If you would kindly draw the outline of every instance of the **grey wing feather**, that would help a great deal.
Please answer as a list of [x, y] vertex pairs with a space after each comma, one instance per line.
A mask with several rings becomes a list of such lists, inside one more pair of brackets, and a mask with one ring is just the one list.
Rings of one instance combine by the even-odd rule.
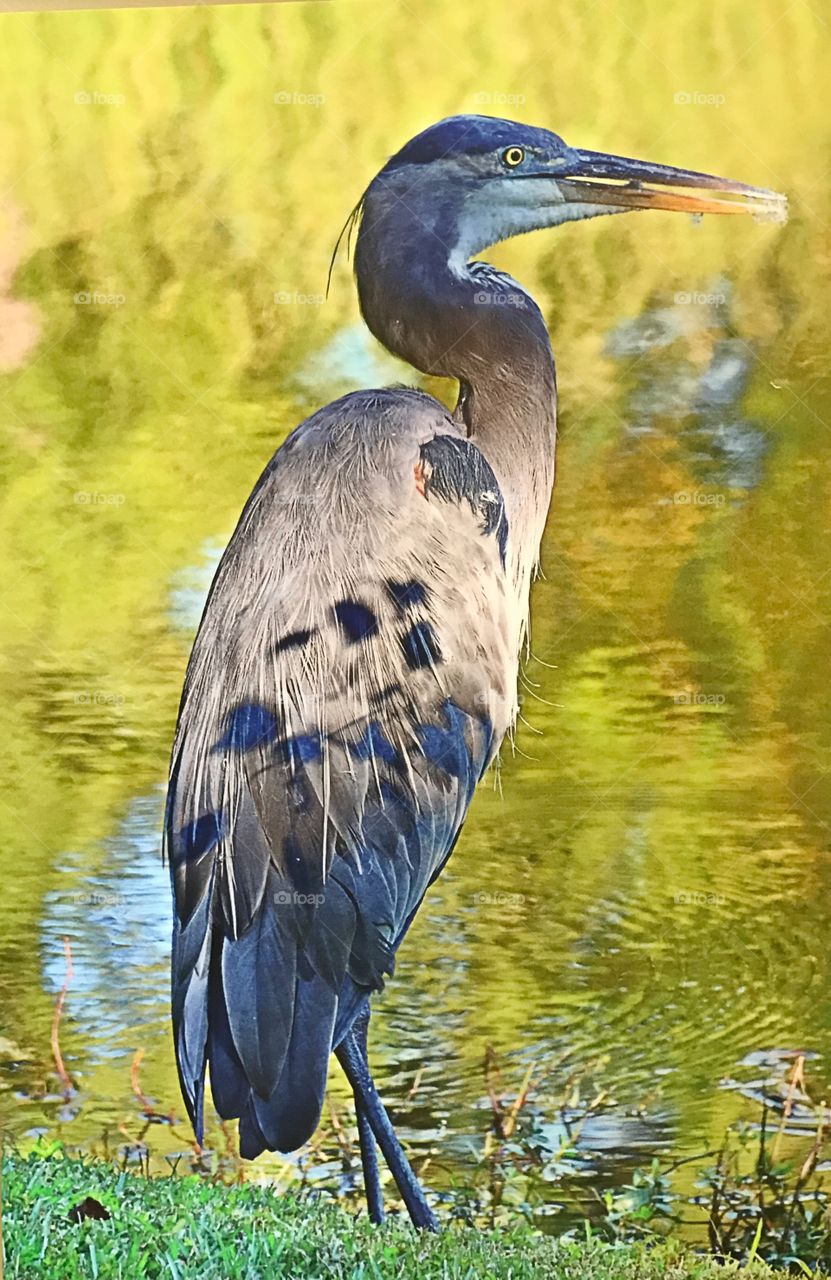
[[394, 390], [347, 396], [303, 423], [277, 452], [249, 500], [215, 578], [188, 668], [172, 762], [165, 838], [174, 889], [173, 1009], [179, 1077], [197, 1133], [201, 1134], [205, 1070], [210, 1061], [213, 1098], [221, 1116], [240, 1117], [241, 1151], [292, 1150], [308, 1138], [319, 1120], [330, 1050], [340, 1041], [369, 992], [380, 987], [420, 900], [452, 849], [476, 784], [514, 715], [518, 621], [504, 566], [507, 529], [496, 476], [436, 400], [417, 392]]

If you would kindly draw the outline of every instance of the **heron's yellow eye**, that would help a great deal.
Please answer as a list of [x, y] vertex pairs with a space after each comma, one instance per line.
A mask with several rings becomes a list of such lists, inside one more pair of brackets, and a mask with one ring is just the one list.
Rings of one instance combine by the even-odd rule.
[[519, 146], [510, 146], [502, 153], [502, 159], [507, 167], [514, 168], [520, 165], [525, 158], [525, 149]]

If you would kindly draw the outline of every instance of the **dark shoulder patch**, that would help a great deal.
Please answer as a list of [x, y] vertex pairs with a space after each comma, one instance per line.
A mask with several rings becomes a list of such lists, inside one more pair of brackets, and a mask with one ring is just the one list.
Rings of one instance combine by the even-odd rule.
[[432, 626], [429, 621], [418, 621], [401, 639], [402, 649], [408, 665], [412, 670], [434, 665], [442, 661], [442, 656], [440, 646]]
[[174, 866], [197, 861], [217, 845], [223, 836], [221, 817], [217, 812], [207, 812], [174, 834], [171, 844], [171, 856]]
[[278, 730], [277, 720], [269, 709], [257, 703], [244, 703], [233, 708], [227, 713], [223, 735], [214, 746], [213, 751], [233, 751], [246, 752], [258, 746], [263, 746], [274, 739]]
[[482, 453], [471, 441], [452, 436], [439, 435], [422, 447], [420, 451], [426, 498], [433, 495], [446, 501], [468, 502], [474, 514], [479, 516], [483, 534], [496, 536], [503, 565], [506, 557], [508, 525], [503, 496], [494, 472]]
[[274, 648], [275, 653], [283, 652], [291, 649], [305, 646], [314, 634], [314, 630], [303, 629], [287, 633], [277, 639]]
[[377, 634], [378, 626], [377, 620], [372, 610], [367, 606], [358, 601], [346, 599], [335, 604], [334, 611], [336, 619], [343, 633], [349, 642], [354, 644], [368, 639]]
[[426, 604], [427, 598], [427, 589], [425, 585], [417, 580], [413, 579], [404, 582], [388, 579], [385, 584], [389, 595], [398, 609], [403, 612], [410, 608]]

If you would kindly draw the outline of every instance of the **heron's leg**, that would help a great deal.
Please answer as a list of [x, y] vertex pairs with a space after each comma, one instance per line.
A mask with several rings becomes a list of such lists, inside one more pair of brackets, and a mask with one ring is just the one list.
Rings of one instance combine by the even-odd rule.
[[[377, 1225], [383, 1224], [385, 1217], [384, 1206], [376, 1144], [369, 1118], [359, 1094], [355, 1091], [355, 1100], [365, 1192], [370, 1220]], [[352, 1025], [356, 1043], [368, 1072], [367, 1038], [370, 1014], [368, 1004]]]
[[365, 1055], [362, 1051], [354, 1031], [350, 1030], [335, 1052], [353, 1090], [358, 1106], [363, 1108], [368, 1124], [385, 1158], [414, 1225], [434, 1232], [439, 1230], [438, 1223], [427, 1202], [421, 1187], [396, 1136], [388, 1116], [375, 1087]]

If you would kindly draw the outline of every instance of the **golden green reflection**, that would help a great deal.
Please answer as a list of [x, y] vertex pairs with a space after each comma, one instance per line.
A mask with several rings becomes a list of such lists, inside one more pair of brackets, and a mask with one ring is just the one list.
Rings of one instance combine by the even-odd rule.
[[[0, 1120], [18, 1137], [43, 1129], [71, 1143], [114, 1146], [141, 1129], [129, 1064], [143, 1048], [142, 1086], [162, 1111], [180, 1107], [166, 1019], [168, 900], [157, 852], [162, 787], [188, 646], [212, 564], [260, 470], [285, 433], [313, 408], [350, 386], [414, 378], [364, 335], [344, 258], [323, 301], [329, 256], [341, 224], [380, 163], [411, 134], [444, 114], [474, 110], [551, 126], [575, 144], [705, 169], [788, 192], [793, 213], [787, 228], [650, 214], [569, 227], [502, 246], [491, 257], [532, 289], [548, 317], [560, 366], [561, 430], [557, 487], [533, 603], [534, 632], [515, 753], [506, 747], [499, 787], [483, 787], [451, 867], [423, 907], [374, 1021], [381, 1084], [417, 1142], [447, 1125], [448, 1165], [465, 1178], [464, 1138], [484, 1128], [482, 1059], [491, 1042], [519, 1081], [526, 1063], [605, 1057], [604, 1080], [616, 1100], [596, 1159], [633, 1163], [626, 1121], [646, 1097], [652, 1148], [686, 1153], [712, 1145], [746, 1105], [741, 1093], [784, 1048], [816, 1052], [815, 1075], [831, 1081], [829, 638], [831, 498], [828, 290], [831, 259], [831, 122], [821, 92], [829, 57], [828, 25], [804, 2], [725, 0], [720, 6], [484, 0], [411, 7], [358, 0], [342, 4], [4, 16], [0, 84], [0, 421], [2, 428], [0, 737]], [[78, 1091], [65, 1105], [54, 1075], [49, 1038], [54, 999], [63, 979], [63, 936], [71, 938], [76, 970], [62, 1027], [62, 1050]], [[187, 1133], [158, 1126], [150, 1134], [154, 1154], [182, 1150]], [[414, 1102], [406, 1096], [422, 1062], [423, 1082]]]

